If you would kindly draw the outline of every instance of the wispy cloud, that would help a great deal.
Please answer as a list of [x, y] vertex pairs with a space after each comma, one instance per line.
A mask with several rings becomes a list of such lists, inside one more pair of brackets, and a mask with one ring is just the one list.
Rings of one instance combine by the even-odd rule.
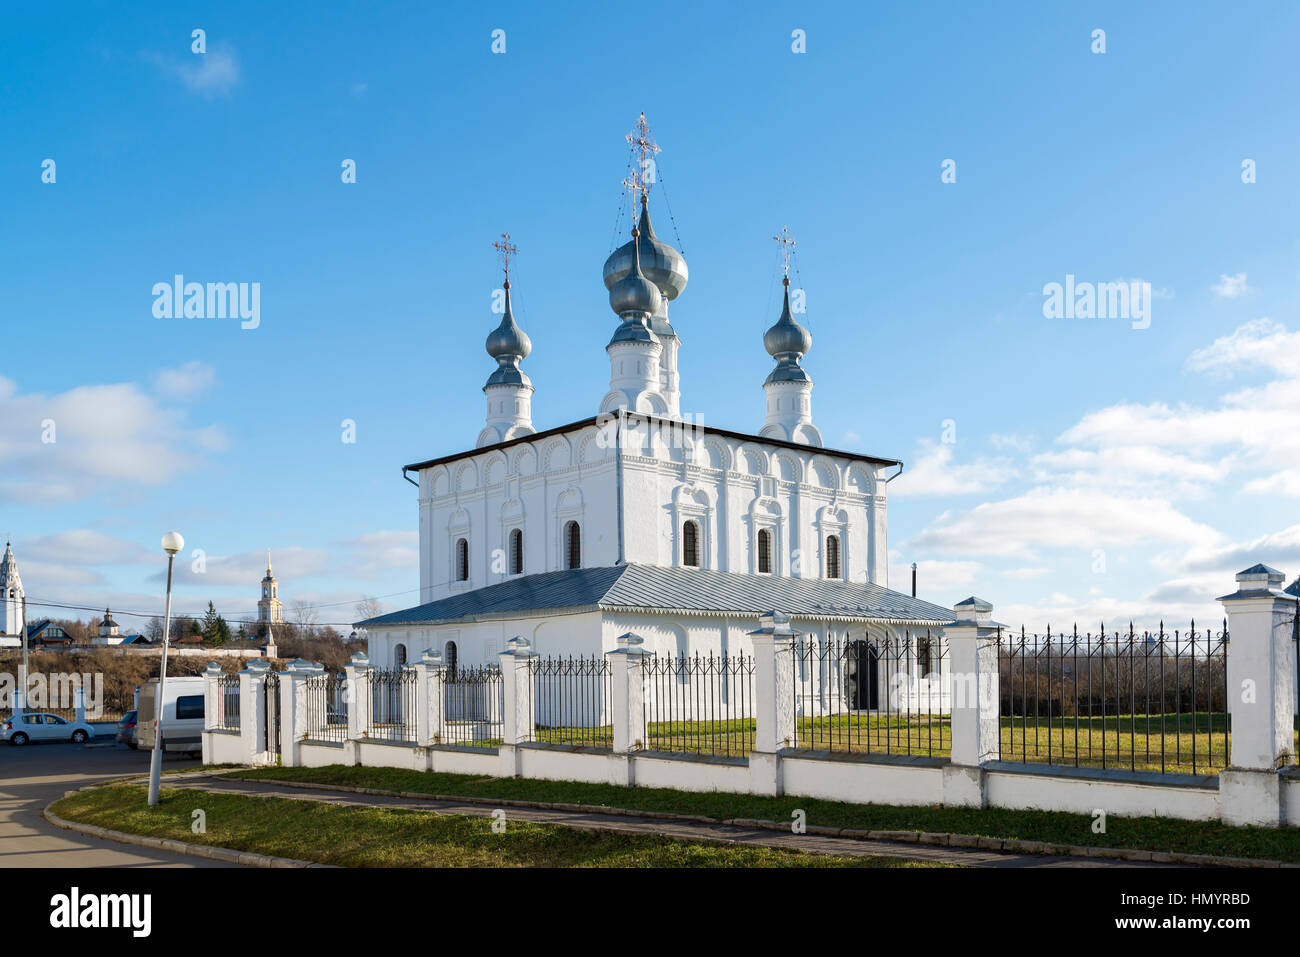
[[154, 392], [162, 398], [181, 400], [189, 399], [208, 389], [215, 381], [215, 371], [210, 365], [198, 360], [192, 360], [176, 368], [161, 370], [153, 375]]
[[241, 70], [237, 59], [231, 51], [222, 49], [200, 54], [192, 54], [186, 60], [177, 61], [154, 54], [149, 57], [162, 71], [178, 78], [189, 91], [210, 99], [229, 95], [241, 81]]
[[1247, 273], [1241, 272], [1233, 275], [1221, 274], [1219, 283], [1212, 285], [1212, 289], [1218, 297], [1223, 298], [1235, 299], [1244, 294], [1255, 291], [1247, 283]]

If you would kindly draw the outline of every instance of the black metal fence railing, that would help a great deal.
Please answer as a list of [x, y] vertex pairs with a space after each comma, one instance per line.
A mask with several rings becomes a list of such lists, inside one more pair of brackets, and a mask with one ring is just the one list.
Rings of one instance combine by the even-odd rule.
[[1228, 717], [1226, 657], [1229, 637], [1225, 623], [1218, 633], [1192, 626], [1188, 631], [1121, 631], [1078, 634], [1077, 626], [1072, 632], [1037, 635], [1000, 633], [998, 640], [1000, 704], [1000, 759], [1026, 762], [1192, 774], [1215, 773], [1229, 763], [1230, 722]]
[[369, 736], [381, 740], [411, 742], [416, 741], [417, 725], [416, 671], [412, 668], [399, 667], [392, 669], [372, 669], [368, 672], [371, 698], [371, 708]]
[[753, 659], [750, 655], [648, 656], [643, 661], [644, 689], [643, 705], [648, 749], [670, 752], [739, 756], [747, 755], [753, 748], [755, 725], [754, 716]]
[[503, 714], [502, 673], [497, 665], [477, 667], [452, 667], [444, 670], [442, 687], [443, 717], [441, 741], [447, 744], [478, 747], [497, 747], [503, 738], [504, 718]]
[[347, 739], [348, 720], [347, 681], [346, 674], [341, 672], [327, 672], [307, 678], [302, 685], [306, 702], [306, 716], [305, 739], [310, 740], [342, 743]]
[[223, 674], [216, 678], [217, 692], [217, 712], [212, 725], [215, 729], [229, 731], [239, 731], [241, 727], [240, 688], [240, 680], [238, 674]]
[[929, 631], [909, 632], [875, 638], [801, 638], [796, 641], [793, 658], [795, 701], [795, 748], [808, 750], [934, 756], [947, 756], [951, 750], [951, 684], [946, 641]]
[[611, 669], [608, 660], [601, 656], [585, 657], [534, 657], [529, 660], [528, 669], [533, 691], [534, 715], [533, 741], [597, 748], [613, 748]]

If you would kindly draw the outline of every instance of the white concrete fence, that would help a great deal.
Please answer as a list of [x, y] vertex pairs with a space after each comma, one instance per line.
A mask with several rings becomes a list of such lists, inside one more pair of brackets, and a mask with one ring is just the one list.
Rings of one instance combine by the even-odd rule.
[[[524, 777], [678, 789], [797, 796], [864, 803], [1058, 810], [1087, 814], [1156, 815], [1262, 826], [1300, 825], [1300, 772], [1296, 767], [1294, 724], [1297, 696], [1296, 597], [1281, 591], [1282, 573], [1259, 564], [1237, 575], [1237, 591], [1220, 598], [1228, 618], [1227, 695], [1231, 727], [1230, 764], [1215, 777], [1000, 761], [998, 629], [988, 604], [973, 598], [954, 606], [959, 619], [942, 630], [948, 657], [943, 710], [951, 715], [951, 751], [948, 757], [808, 751], [794, 748], [798, 716], [795, 639], [788, 616], [774, 612], [762, 616], [753, 634], [753, 745], [745, 758], [648, 751], [644, 672], [648, 655], [636, 634], [623, 635], [609, 653], [609, 698], [604, 709], [612, 728], [612, 747], [597, 749], [535, 742], [536, 701], [529, 663], [535, 656], [525, 639], [513, 638], [500, 656], [500, 723], [447, 706], [446, 666], [437, 653], [427, 651], [415, 665], [414, 715], [402, 717], [411, 730], [406, 741], [372, 735], [370, 662], [356, 654], [346, 668], [347, 730], [328, 742], [309, 722], [307, 681], [322, 674], [321, 666], [297, 659], [280, 674], [278, 696], [266, 694], [268, 663], [254, 660], [240, 675], [239, 729], [223, 729], [212, 719], [203, 737], [205, 763], [278, 763], [285, 766], [364, 765], [489, 776]], [[218, 666], [208, 670], [208, 715], [218, 715]], [[278, 716], [267, 713], [267, 701], [278, 702]]]

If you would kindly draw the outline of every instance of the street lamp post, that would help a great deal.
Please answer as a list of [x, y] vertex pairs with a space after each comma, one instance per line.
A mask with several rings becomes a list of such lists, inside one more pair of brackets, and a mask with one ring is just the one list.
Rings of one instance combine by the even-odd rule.
[[178, 532], [169, 532], [163, 536], [161, 545], [168, 556], [163, 643], [161, 654], [160, 674], [154, 709], [154, 739], [151, 759], [148, 801], [149, 806], [156, 806], [158, 802], [160, 781], [162, 736], [161, 731], [161, 720], [163, 709], [169, 640], [171, 600], [174, 556], [183, 548], [184, 540]]

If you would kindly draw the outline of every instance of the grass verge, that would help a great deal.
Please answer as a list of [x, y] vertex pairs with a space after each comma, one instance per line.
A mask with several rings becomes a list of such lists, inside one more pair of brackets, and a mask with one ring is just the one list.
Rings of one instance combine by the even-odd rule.
[[[900, 867], [925, 865], [896, 858], [816, 855], [767, 848], [680, 841], [657, 835], [626, 835], [586, 832], [558, 825], [508, 821], [505, 834], [492, 833], [491, 818], [436, 814], [416, 810], [346, 807], [289, 799], [244, 797], [190, 789], [163, 788], [157, 808], [146, 807], [146, 789], [136, 785], [112, 785], [82, 791], [55, 802], [50, 811], [64, 819], [132, 833], [348, 867]], [[198, 808], [205, 812], [206, 834], [191, 833], [191, 815]]]
[[700, 793], [573, 782], [478, 777], [387, 768], [336, 766], [317, 768], [265, 768], [236, 772], [232, 775], [252, 780], [282, 780], [346, 785], [425, 794], [579, 804], [708, 816], [719, 820], [739, 818], [789, 821], [796, 808], [807, 812], [807, 824], [862, 829], [945, 832], [1083, 846], [1108, 847], [1277, 860], [1300, 864], [1300, 828], [1238, 828], [1215, 822], [1184, 821], [1165, 817], [1107, 817], [1105, 833], [1094, 833], [1092, 816], [1060, 812], [853, 804], [798, 797], [777, 798], [720, 792]]

